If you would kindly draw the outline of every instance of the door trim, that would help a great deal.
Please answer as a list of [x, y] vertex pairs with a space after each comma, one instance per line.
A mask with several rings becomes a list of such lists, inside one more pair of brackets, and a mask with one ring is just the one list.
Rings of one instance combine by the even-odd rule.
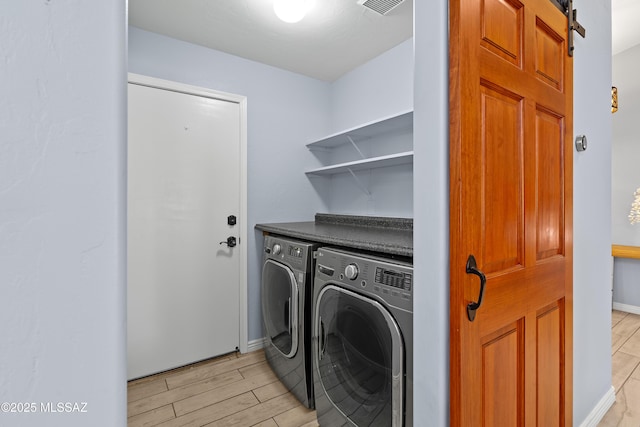
[[221, 100], [238, 104], [240, 111], [240, 198], [239, 245], [239, 281], [239, 349], [242, 354], [248, 352], [248, 322], [247, 261], [247, 248], [248, 244], [247, 231], [247, 110], [247, 96], [238, 95], [209, 89], [132, 73], [128, 73], [128, 83], [193, 95]]

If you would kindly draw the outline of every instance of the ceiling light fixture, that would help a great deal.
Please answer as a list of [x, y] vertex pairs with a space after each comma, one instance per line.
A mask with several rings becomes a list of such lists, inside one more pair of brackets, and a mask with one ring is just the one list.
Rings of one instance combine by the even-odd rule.
[[284, 22], [295, 23], [303, 19], [307, 12], [309, 12], [313, 6], [314, 2], [313, 0], [275, 0], [273, 6], [275, 14]]

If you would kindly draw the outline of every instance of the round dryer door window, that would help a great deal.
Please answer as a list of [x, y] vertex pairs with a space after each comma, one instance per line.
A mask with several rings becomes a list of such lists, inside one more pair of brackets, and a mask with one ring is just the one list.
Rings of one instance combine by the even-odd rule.
[[323, 289], [316, 302], [315, 326], [318, 339], [318, 347], [316, 357], [316, 368], [324, 390], [331, 403], [357, 425], [368, 426], [390, 426], [401, 425], [403, 414], [403, 344], [397, 323], [386, 309], [376, 301], [345, 289], [330, 285]]
[[298, 286], [294, 274], [287, 266], [268, 259], [263, 266], [262, 281], [262, 307], [264, 323], [268, 339], [284, 356], [290, 358], [296, 355], [298, 345], [298, 327], [297, 323], [298, 315]]

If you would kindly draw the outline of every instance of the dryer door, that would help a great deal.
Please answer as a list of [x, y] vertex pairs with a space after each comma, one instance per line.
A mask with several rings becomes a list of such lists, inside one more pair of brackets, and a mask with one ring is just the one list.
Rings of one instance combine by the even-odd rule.
[[298, 348], [298, 285], [292, 270], [285, 265], [271, 260], [266, 260], [263, 267], [262, 278], [262, 307], [264, 324], [267, 336], [275, 348], [288, 358], [294, 357]]
[[403, 415], [404, 346], [399, 328], [389, 311], [376, 301], [345, 289], [330, 285], [322, 289], [318, 296], [315, 307], [315, 334], [318, 338], [315, 356], [317, 373], [325, 393], [333, 405], [357, 425], [368, 426], [401, 426]]

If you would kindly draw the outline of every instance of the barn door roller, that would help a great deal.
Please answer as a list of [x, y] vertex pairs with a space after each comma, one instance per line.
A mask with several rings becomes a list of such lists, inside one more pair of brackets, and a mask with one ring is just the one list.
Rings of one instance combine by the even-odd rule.
[[567, 16], [568, 22], [568, 55], [573, 57], [574, 45], [573, 31], [576, 31], [581, 37], [585, 38], [586, 34], [586, 30], [577, 20], [577, 10], [573, 8], [573, 0], [550, 0], [555, 6]]

